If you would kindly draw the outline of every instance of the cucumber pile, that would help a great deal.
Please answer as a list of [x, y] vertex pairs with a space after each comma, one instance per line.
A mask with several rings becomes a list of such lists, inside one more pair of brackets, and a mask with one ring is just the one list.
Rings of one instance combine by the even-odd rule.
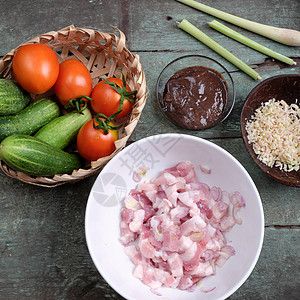
[[69, 153], [63, 150], [73, 142], [76, 137], [78, 132], [83, 125], [92, 118], [91, 112], [86, 107], [82, 113], [74, 111], [61, 116], [60, 109], [57, 103], [49, 98], [44, 98], [29, 104], [30, 98], [28, 93], [23, 90], [16, 83], [9, 79], [0, 79], [0, 158], [13, 170], [20, 171], [33, 176], [51, 176], [63, 174], [70, 174], [72, 171], [80, 168], [80, 160], [78, 155]]

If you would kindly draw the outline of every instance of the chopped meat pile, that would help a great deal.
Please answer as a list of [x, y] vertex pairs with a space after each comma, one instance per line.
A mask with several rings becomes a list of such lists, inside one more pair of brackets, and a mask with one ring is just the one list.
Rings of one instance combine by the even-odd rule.
[[227, 243], [223, 234], [237, 224], [241, 224], [242, 221], [237, 212], [245, 205], [243, 198], [239, 192], [228, 193], [215, 186], [210, 188], [207, 184], [198, 182], [193, 164], [189, 162], [181, 162], [174, 167], [165, 170], [157, 177], [148, 182], [139, 183], [136, 188], [131, 191], [124, 201], [124, 205], [121, 211], [121, 220], [120, 224], [121, 234], [120, 241], [125, 246], [124, 250], [135, 266], [133, 275], [154, 290], [162, 286], [184, 290], [193, 291], [199, 281], [208, 276], [216, 274], [216, 266], [221, 267], [229, 257], [235, 254], [234, 248]]

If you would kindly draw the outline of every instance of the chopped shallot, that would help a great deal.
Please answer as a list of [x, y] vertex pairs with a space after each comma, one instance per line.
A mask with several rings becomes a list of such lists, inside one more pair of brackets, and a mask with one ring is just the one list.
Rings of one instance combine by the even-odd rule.
[[209, 166], [205, 165], [200, 165], [200, 170], [205, 174], [210, 174], [211, 172], [211, 168]]
[[133, 180], [136, 182], [138, 182], [142, 180], [143, 176], [147, 173], [148, 169], [148, 167], [146, 166], [139, 166], [133, 173]]
[[174, 167], [166, 169], [157, 177], [148, 182], [140, 182], [135, 189], [131, 190], [129, 194], [125, 199], [121, 214], [121, 220], [120, 224], [121, 234], [120, 240], [124, 247], [125, 252], [134, 265], [133, 275], [147, 285], [156, 293], [158, 288], [162, 286], [184, 290], [194, 291], [198, 283], [204, 278], [215, 274], [217, 266], [222, 267], [230, 257], [235, 254], [235, 249], [228, 245], [223, 233], [229, 230], [236, 224], [241, 224], [242, 220], [238, 215], [239, 210], [246, 205], [240, 192], [231, 193], [223, 191], [218, 187], [210, 187], [206, 184], [198, 182], [192, 162], [181, 162]]
[[270, 167], [276, 167], [287, 172], [296, 171], [300, 171], [300, 108], [296, 103], [289, 105], [283, 100], [278, 101], [274, 98], [266, 102], [262, 103], [260, 107], [256, 109], [250, 120], [247, 120], [245, 127], [249, 144], [252, 144], [253, 149], [259, 160], [266, 165]]

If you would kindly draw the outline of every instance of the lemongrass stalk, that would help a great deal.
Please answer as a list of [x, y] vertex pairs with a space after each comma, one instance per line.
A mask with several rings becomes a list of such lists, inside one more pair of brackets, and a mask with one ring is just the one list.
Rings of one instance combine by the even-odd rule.
[[178, 25], [179, 28], [185, 31], [206, 45], [226, 59], [244, 72], [255, 80], [260, 79], [262, 79], [258, 73], [246, 64], [216, 42], [212, 39], [209, 37], [199, 29], [185, 19], [183, 19]]
[[283, 62], [290, 65], [296, 65], [297, 63], [290, 58], [272, 50], [254, 41], [235, 31], [215, 20], [208, 22], [209, 26], [216, 30], [237, 41], [258, 51], [267, 55]]
[[264, 36], [268, 38], [289, 46], [300, 46], [300, 32], [295, 30], [270, 26], [248, 20], [222, 11], [200, 3], [196, 1], [192, 0], [175, 0], [192, 7], [206, 13], [223, 20], [231, 23], [248, 30]]

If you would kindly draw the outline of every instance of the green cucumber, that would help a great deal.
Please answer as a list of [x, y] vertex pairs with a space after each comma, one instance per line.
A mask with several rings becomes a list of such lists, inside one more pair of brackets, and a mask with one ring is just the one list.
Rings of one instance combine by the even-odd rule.
[[44, 141], [54, 146], [59, 149], [63, 149], [71, 143], [76, 137], [78, 132], [83, 125], [92, 118], [90, 110], [86, 108], [82, 113], [76, 112], [78, 111], [73, 111], [65, 115], [59, 117], [53, 120], [41, 128], [34, 136], [39, 139]]
[[22, 110], [29, 102], [30, 100], [29, 93], [25, 92], [20, 86], [13, 81], [9, 79], [0, 78], [0, 115], [8, 115], [15, 114]]
[[0, 157], [11, 169], [31, 175], [38, 176], [51, 176], [72, 173], [73, 170], [81, 168], [79, 159], [76, 155], [68, 153], [53, 146], [32, 136], [19, 134], [15, 134], [8, 137], [3, 140], [0, 145]]
[[35, 132], [53, 119], [59, 116], [60, 112], [59, 105], [58, 107], [57, 103], [47, 98], [43, 98], [31, 104], [17, 114], [8, 116], [0, 116], [0, 141], [9, 136], [13, 134], [27, 134], [29, 135]]

